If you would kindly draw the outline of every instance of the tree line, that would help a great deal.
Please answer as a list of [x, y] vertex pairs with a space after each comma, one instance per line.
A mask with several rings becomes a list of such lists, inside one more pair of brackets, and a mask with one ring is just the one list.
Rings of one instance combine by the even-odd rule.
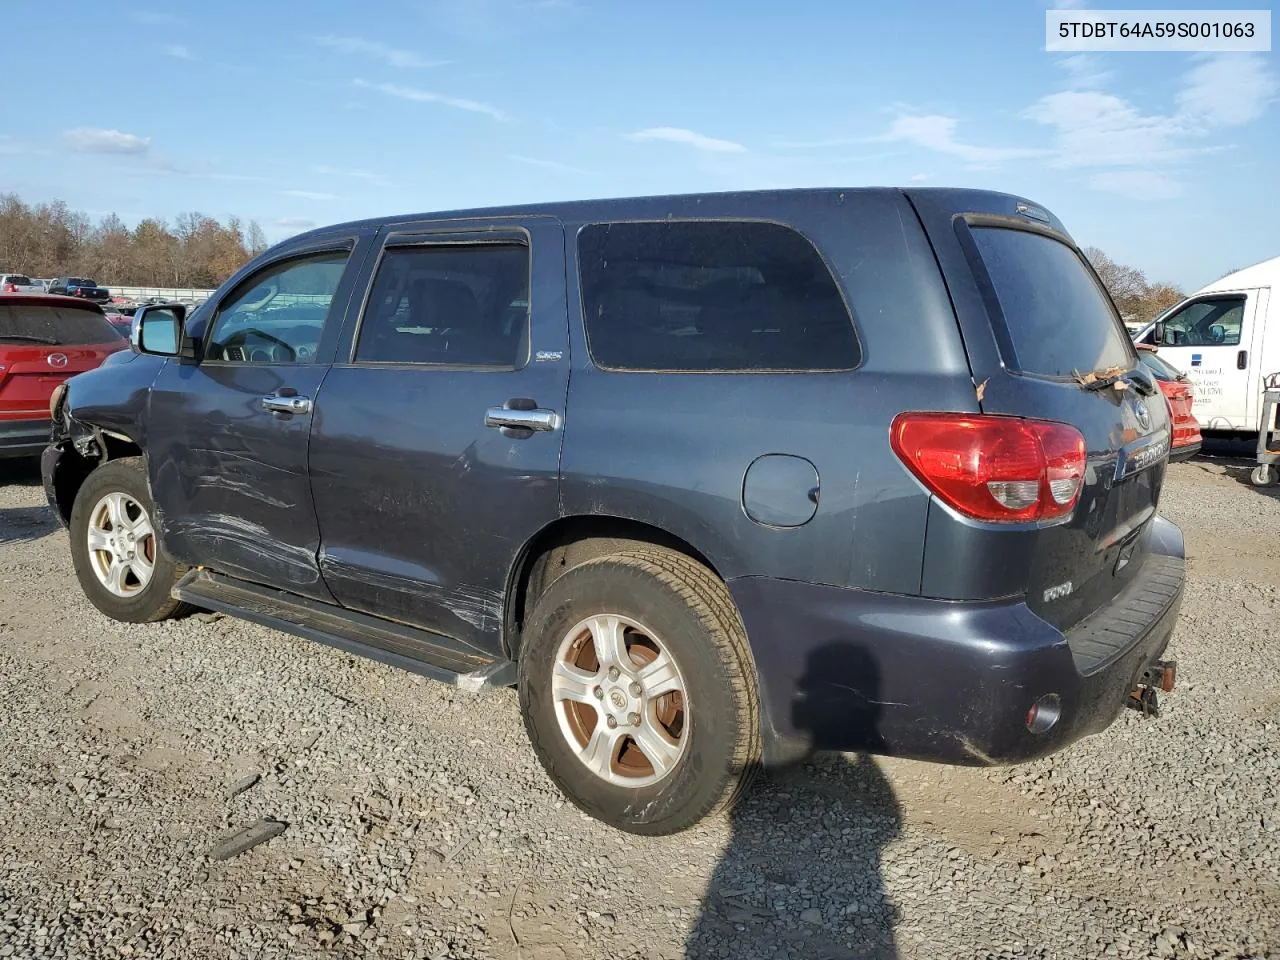
[[1104, 284], [1124, 319], [1145, 323], [1185, 298], [1183, 291], [1176, 286], [1168, 283], [1150, 281], [1141, 270], [1115, 261], [1099, 248], [1089, 247], [1083, 251]]
[[223, 222], [194, 211], [177, 216], [172, 224], [160, 218], [147, 218], [131, 229], [114, 212], [94, 223], [90, 217], [60, 201], [30, 205], [14, 194], [0, 194], [0, 271], [24, 273], [33, 277], [85, 276], [112, 285], [209, 288], [217, 286], [253, 256], [268, 247], [263, 231], [253, 219], [246, 223], [234, 215]]

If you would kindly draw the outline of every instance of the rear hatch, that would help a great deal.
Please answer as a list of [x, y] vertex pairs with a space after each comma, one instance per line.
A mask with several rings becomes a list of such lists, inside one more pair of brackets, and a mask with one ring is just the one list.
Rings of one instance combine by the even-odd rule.
[[108, 355], [126, 347], [127, 343], [97, 309], [65, 304], [35, 304], [0, 300], [0, 420], [47, 419], [49, 401], [55, 386], [74, 374], [97, 368]]
[[[993, 530], [966, 523], [963, 536], [949, 534], [942, 542], [979, 551], [973, 559], [1001, 572], [984, 585], [986, 595], [1025, 593], [1029, 607], [1064, 631], [1109, 602], [1139, 574], [1147, 555], [1144, 531], [1154, 516], [1165, 473], [1171, 436], [1167, 406], [1152, 376], [1142, 367], [1111, 300], [1059, 221], [1040, 207], [1010, 196], [975, 191], [923, 190], [908, 193], [933, 244], [951, 292], [982, 413], [1071, 424], [1084, 436], [1087, 463], [1080, 497], [1070, 516], [1047, 525], [1010, 525], [1015, 529]], [[927, 556], [924, 592], [929, 591]]]

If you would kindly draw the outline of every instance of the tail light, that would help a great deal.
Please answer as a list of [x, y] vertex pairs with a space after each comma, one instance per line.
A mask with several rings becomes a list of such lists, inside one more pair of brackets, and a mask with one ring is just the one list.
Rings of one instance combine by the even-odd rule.
[[1086, 462], [1086, 446], [1080, 431], [1066, 424], [999, 416], [921, 412], [900, 414], [891, 425], [891, 447], [911, 472], [936, 496], [966, 516], [990, 522], [1020, 522], [1053, 520], [1070, 514], [1082, 491]]
[[12, 283], [13, 282], [5, 284], [3, 292], [8, 293], [18, 293], [16, 284]]

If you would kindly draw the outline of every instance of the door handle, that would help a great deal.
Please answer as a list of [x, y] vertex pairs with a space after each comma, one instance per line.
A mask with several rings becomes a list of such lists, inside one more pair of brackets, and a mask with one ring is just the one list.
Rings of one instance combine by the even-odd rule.
[[260, 398], [263, 409], [276, 413], [295, 414], [305, 414], [311, 411], [312, 403], [309, 398], [298, 396], [280, 395], [270, 395]]
[[501, 407], [489, 407], [485, 415], [485, 427], [502, 429], [504, 433], [509, 430], [514, 431], [507, 436], [527, 436], [534, 432], [554, 431], [559, 425], [561, 419], [555, 411], [536, 407], [533, 400], [516, 399], [510, 400]]
[[1247, 350], [1239, 350], [1237, 356], [1237, 369], [1244, 370], [1248, 368], [1248, 357]]

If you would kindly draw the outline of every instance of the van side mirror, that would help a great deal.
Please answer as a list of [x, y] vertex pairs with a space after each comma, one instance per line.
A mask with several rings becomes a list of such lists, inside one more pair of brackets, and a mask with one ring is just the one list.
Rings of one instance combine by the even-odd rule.
[[1164, 321], [1157, 321], [1154, 326], [1153, 333], [1153, 342], [1158, 345], [1164, 344], [1165, 330]]
[[132, 344], [138, 352], [167, 357], [179, 357], [183, 345], [186, 308], [181, 303], [140, 306], [135, 314], [132, 329]]

